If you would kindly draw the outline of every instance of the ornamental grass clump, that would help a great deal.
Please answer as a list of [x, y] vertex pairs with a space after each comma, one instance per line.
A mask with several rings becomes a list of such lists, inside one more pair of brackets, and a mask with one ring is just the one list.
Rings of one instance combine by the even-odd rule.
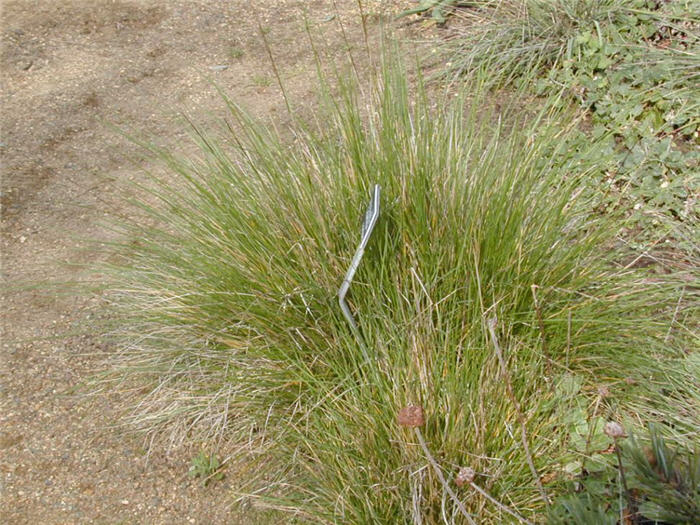
[[[387, 58], [367, 85], [341, 77], [334, 96], [327, 95], [318, 125], [295, 123], [292, 141], [255, 122], [230, 101], [231, 131], [217, 139], [195, 129], [199, 157], [184, 159], [156, 150], [176, 177], [153, 180], [145, 219], [126, 225], [130, 241], [118, 246], [107, 296], [115, 306], [114, 340], [118, 346], [109, 374], [129, 404], [131, 423], [154, 435], [165, 432], [178, 439], [219, 437], [241, 447], [227, 463], [228, 479], [236, 479], [238, 498], [295, 515], [305, 522], [340, 523], [461, 522], [477, 515], [479, 523], [511, 520], [504, 507], [528, 520], [547, 507], [537, 472], [550, 495], [556, 495], [561, 455], [568, 449], [568, 407], [554, 391], [562, 376], [580, 378], [584, 397], [603, 381], [610, 384], [654, 367], [661, 381], [678, 355], [662, 342], [668, 331], [664, 309], [677, 307], [671, 289], [659, 278], [622, 266], [614, 235], [619, 225], [597, 212], [597, 199], [580, 184], [586, 173], [561, 150], [567, 132], [552, 124], [562, 117], [547, 110], [533, 121], [493, 112], [475, 82], [453, 97], [431, 96], [421, 86], [410, 88], [404, 67]], [[360, 238], [363, 215], [374, 183], [381, 186], [380, 215], [347, 297], [358, 330], [342, 315], [336, 295]], [[628, 397], [642, 418], [649, 403], [664, 403], [648, 381], [639, 380], [614, 407], [622, 413]], [[474, 491], [458, 490], [451, 475], [463, 464], [479, 472], [491, 500]], [[678, 380], [673, 395], [685, 400], [691, 382]], [[694, 428], [690, 412], [677, 428]]]
[[487, 3], [459, 13], [467, 23], [467, 29], [459, 29], [445, 47], [449, 60], [448, 73], [456, 75], [468, 74], [479, 68], [487, 67], [491, 72], [491, 78], [497, 84], [507, 84], [522, 78], [528, 80], [533, 71], [545, 71], [570, 55], [572, 51], [571, 40], [583, 31], [601, 31], [601, 27], [613, 24], [633, 9], [642, 7], [643, 0], [507, 0]]

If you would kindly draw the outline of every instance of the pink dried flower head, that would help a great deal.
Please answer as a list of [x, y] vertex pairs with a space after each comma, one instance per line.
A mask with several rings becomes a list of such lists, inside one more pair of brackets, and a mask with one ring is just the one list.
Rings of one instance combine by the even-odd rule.
[[613, 439], [623, 438], [627, 437], [623, 426], [617, 422], [611, 421], [605, 424], [604, 429], [604, 433], [608, 436]]
[[463, 487], [464, 485], [471, 484], [475, 477], [475, 472], [472, 468], [468, 467], [462, 467], [459, 471], [455, 479], [455, 484], [459, 487]]
[[597, 392], [598, 390], [598, 395], [602, 398], [606, 398], [610, 397], [610, 391], [608, 387], [604, 385], [602, 385], [598, 387]]
[[422, 406], [410, 405], [401, 409], [398, 414], [398, 424], [405, 427], [413, 428], [422, 426], [425, 422], [424, 412]]

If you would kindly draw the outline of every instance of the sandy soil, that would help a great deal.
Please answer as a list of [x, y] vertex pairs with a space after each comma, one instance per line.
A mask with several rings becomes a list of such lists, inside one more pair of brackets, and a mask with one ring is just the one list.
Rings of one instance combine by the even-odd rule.
[[[313, 100], [313, 63], [303, 30], [303, 6], [307, 7], [311, 25], [339, 50], [343, 47], [331, 0], [167, 0], [18, 0], [2, 2], [1, 29], [2, 185], [2, 328], [0, 354], [0, 523], [250, 523], [253, 519], [230, 509], [229, 480], [204, 486], [187, 476], [193, 448], [154, 448], [148, 457], [142, 441], [115, 430], [115, 399], [75, 395], [75, 388], [98, 367], [106, 347], [85, 328], [102, 314], [98, 298], [84, 294], [58, 293], [52, 283], [79, 280], [101, 256], [99, 246], [88, 241], [107, 241], [112, 235], [103, 225], [105, 217], [128, 211], [117, 183], [142, 177], [145, 170], [159, 170], [140, 155], [136, 147], [109, 128], [106, 123], [155, 136], [160, 142], [177, 146], [185, 135], [177, 117], [182, 110], [204, 125], [223, 115], [223, 105], [209, 79], [216, 82], [256, 115], [283, 124], [286, 115], [258, 29], [259, 23], [272, 45], [282, 77], [296, 100]], [[364, 0], [369, 14], [411, 5], [411, 1]], [[356, 2], [343, 2], [351, 39], [360, 40]], [[378, 17], [369, 17], [369, 23], [376, 28]]]

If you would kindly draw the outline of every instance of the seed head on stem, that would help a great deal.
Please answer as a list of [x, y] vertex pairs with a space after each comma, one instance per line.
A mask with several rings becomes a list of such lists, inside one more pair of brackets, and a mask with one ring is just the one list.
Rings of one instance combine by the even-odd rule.
[[625, 475], [620, 448], [618, 441], [627, 437], [624, 427], [619, 423], [614, 421], [610, 421], [605, 424], [603, 431], [609, 437], [613, 439], [614, 443], [614, 447], [618, 461], [621, 483], [628, 501], [629, 510], [634, 511], [634, 502], [629, 491]]
[[603, 430], [606, 435], [616, 441], [618, 439], [627, 437], [624, 428], [621, 424], [611, 421], [606, 423]]
[[445, 491], [449, 494], [461, 513], [471, 525], [477, 525], [472, 517], [467, 511], [460, 499], [447, 482], [439, 465], [431, 453], [424, 439], [420, 429], [425, 423], [425, 417], [423, 407], [418, 405], [409, 405], [401, 409], [398, 414], [397, 419], [399, 425], [407, 428], [412, 428], [429, 462], [433, 468]]
[[410, 405], [401, 409], [398, 414], [398, 425], [410, 428], [415, 428], [423, 426], [425, 423], [425, 418], [422, 406]]

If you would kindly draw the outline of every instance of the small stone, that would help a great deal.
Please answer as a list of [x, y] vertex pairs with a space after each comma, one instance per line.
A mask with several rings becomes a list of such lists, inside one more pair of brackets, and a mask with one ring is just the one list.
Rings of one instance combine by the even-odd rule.
[[463, 487], [464, 485], [471, 484], [475, 477], [475, 472], [472, 468], [468, 467], [462, 467], [459, 471], [455, 479], [455, 484], [459, 487]]
[[401, 409], [398, 414], [398, 423], [402, 426], [412, 428], [424, 425], [425, 421], [423, 408], [420, 406], [410, 405]]
[[624, 428], [619, 423], [612, 421], [605, 423], [604, 429], [604, 433], [608, 436], [613, 439], [623, 438], [627, 437]]

